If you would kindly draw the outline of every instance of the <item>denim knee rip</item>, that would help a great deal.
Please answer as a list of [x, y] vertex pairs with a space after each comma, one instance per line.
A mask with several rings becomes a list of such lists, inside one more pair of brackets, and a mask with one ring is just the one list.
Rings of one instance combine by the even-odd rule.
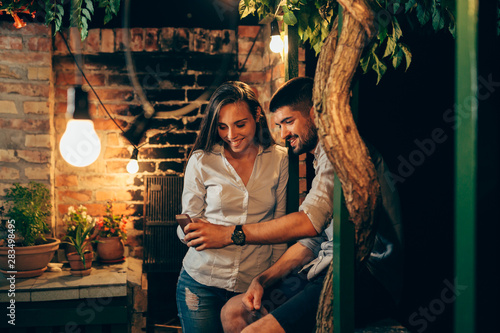
[[186, 304], [189, 309], [189, 310], [196, 311], [198, 310], [199, 306], [199, 300], [198, 296], [189, 290], [190, 289], [186, 287], [185, 290], [185, 298]]

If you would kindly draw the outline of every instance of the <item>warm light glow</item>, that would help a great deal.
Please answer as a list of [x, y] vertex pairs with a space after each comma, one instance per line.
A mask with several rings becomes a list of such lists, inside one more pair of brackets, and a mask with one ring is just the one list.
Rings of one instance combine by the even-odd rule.
[[127, 168], [128, 173], [133, 174], [138, 172], [139, 168], [138, 162], [137, 159], [131, 159], [127, 165], [126, 170]]
[[269, 45], [272, 52], [277, 53], [281, 53], [283, 50], [284, 45], [283, 41], [279, 35], [274, 35], [272, 36], [271, 37], [271, 41]]
[[101, 148], [101, 144], [98, 136], [94, 129], [94, 125], [91, 120], [73, 119], [68, 121], [66, 130], [61, 139], [59, 147], [61, 154], [65, 161], [74, 166], [79, 167], [84, 167], [89, 165], [96, 161], [99, 156]]

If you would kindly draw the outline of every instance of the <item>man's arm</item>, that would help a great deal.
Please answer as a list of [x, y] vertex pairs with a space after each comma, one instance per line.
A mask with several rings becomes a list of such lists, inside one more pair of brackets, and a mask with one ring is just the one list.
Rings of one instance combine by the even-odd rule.
[[261, 306], [261, 302], [264, 289], [272, 285], [288, 274], [294, 269], [307, 263], [313, 258], [313, 253], [311, 250], [299, 243], [296, 243], [287, 250], [280, 258], [277, 262], [265, 271], [254, 278], [246, 293], [243, 295], [242, 302], [249, 311], [259, 310]]
[[[273, 220], [256, 224], [251, 224], [243, 225], [243, 231], [246, 237], [246, 243], [251, 244], [269, 244], [284, 243], [289, 241], [307, 237], [312, 237], [318, 235], [318, 233], [312, 224], [308, 216], [303, 212], [295, 212]], [[232, 244], [231, 236], [234, 230], [234, 226], [224, 226], [207, 223], [190, 223], [185, 227], [184, 231], [186, 235], [184, 239], [188, 246], [195, 247], [199, 251], [211, 248], [221, 248], [226, 246]]]

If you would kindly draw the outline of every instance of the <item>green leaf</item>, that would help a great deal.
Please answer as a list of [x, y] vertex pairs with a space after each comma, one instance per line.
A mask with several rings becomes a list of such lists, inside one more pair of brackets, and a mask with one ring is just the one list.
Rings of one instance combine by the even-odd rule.
[[401, 38], [403, 34], [401, 28], [397, 19], [394, 15], [393, 17], [393, 26], [394, 32], [393, 30], [393, 35], [396, 41], [400, 39]]
[[64, 7], [62, 5], [58, 4], [56, 7], [57, 11], [60, 15], [64, 15]]
[[88, 9], [86, 9], [86, 8], [82, 10], [82, 14], [85, 16], [88, 21], [91, 21], [91, 14]]
[[86, 6], [87, 8], [90, 12], [91, 13], [93, 14], [94, 13], [94, 9], [93, 2], [92, 0], [85, 0]]
[[417, 17], [421, 25], [425, 25], [429, 20], [431, 15], [430, 14], [426, 9], [423, 4], [419, 2], [418, 4], [417, 2], [416, 12], [417, 10]]
[[435, 0], [434, 1], [432, 9], [432, 25], [435, 31], [437, 31], [441, 30], [444, 26], [444, 19], [441, 14], [440, 10], [441, 9], [437, 7]]
[[394, 55], [393, 54], [392, 63], [394, 68], [397, 69], [399, 66], [402, 60], [403, 56], [403, 50], [402, 52], [401, 48], [398, 48]]
[[412, 9], [415, 5], [416, 4], [416, 0], [408, 0], [408, 2], [406, 2], [405, 7], [405, 12], [407, 12]]
[[387, 43], [385, 51], [383, 57], [384, 58], [390, 55], [394, 54], [396, 47], [396, 41], [391, 37], [390, 36], [387, 40]]
[[406, 63], [406, 68], [405, 72], [408, 69], [411, 63], [412, 59], [412, 55], [409, 49], [406, 45], [401, 43], [401, 49], [403, 52], [405, 57]]
[[377, 74], [377, 85], [380, 81], [380, 80], [385, 73], [387, 69], [387, 67], [384, 63], [380, 61], [376, 54], [373, 54], [374, 63], [372, 64], [372, 68]]
[[362, 58], [361, 57], [360, 64], [364, 74], [366, 74], [368, 70], [369, 64], [371, 60], [371, 54], [367, 54], [367, 55]]
[[283, 15], [283, 19], [285, 24], [294, 26], [297, 22], [297, 19], [293, 12], [289, 10], [287, 6], [282, 6], [284, 14]]

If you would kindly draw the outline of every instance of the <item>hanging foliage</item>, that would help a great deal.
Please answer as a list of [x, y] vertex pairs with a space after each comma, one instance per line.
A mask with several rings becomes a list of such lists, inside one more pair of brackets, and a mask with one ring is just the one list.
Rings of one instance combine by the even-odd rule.
[[[79, 29], [82, 41], [86, 38], [88, 34], [89, 24], [95, 11], [96, 7], [103, 9], [105, 14], [104, 19], [104, 24], [108, 23], [113, 17], [117, 15], [120, 7], [120, 0], [7, 0], [2, 0], [0, 3], [0, 14], [5, 13], [10, 14], [14, 20], [14, 27], [19, 28], [26, 26], [26, 22], [18, 16], [21, 14], [27, 14], [39, 22], [42, 22], [48, 26], [54, 23], [55, 33], [61, 29], [65, 15], [69, 15], [71, 25]], [[70, 13], [65, 14], [65, 8], [70, 8]]]

